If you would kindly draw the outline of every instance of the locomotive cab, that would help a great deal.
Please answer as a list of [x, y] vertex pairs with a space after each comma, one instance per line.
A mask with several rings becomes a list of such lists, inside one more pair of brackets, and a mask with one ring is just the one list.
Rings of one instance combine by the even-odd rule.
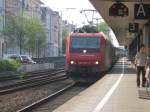
[[106, 50], [110, 50], [108, 45], [110, 44], [106, 42], [108, 41], [107, 40], [102, 33], [73, 33], [67, 38], [66, 47], [66, 59], [67, 65], [66, 63], [67, 74], [72, 78], [76, 80], [76, 79], [89, 80], [96, 78], [96, 79], [102, 76], [102, 72], [106, 71], [110, 66], [110, 58], [108, 61], [109, 56], [106, 56], [110, 54], [111, 53], [106, 53]]

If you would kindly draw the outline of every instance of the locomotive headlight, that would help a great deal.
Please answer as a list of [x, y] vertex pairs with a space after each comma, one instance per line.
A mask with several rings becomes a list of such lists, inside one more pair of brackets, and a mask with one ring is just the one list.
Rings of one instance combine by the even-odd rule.
[[97, 65], [100, 63], [97, 61], [94, 63]]
[[70, 61], [70, 64], [74, 64], [74, 61]]

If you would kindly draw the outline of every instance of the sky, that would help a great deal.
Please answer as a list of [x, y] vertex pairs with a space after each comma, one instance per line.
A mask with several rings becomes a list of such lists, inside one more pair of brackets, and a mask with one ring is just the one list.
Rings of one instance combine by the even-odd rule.
[[[91, 21], [92, 19], [92, 14], [93, 12], [90, 12], [80, 13], [82, 10], [90, 9], [95, 10], [95, 9], [88, 0], [40, 0], [44, 2], [46, 6], [48, 6], [52, 9], [58, 11], [62, 16], [64, 20], [68, 20], [69, 23], [73, 23], [78, 26], [82, 26], [84, 23], [87, 24], [87, 20], [88, 19], [88, 21]], [[100, 18], [100, 15], [96, 12], [94, 12], [94, 14], [94, 18]], [[88, 18], [87, 18], [86, 19], [85, 13], [86, 13], [86, 14]]]
[[[72, 23], [78, 27], [83, 26], [83, 25], [88, 23], [87, 20], [90, 21], [92, 20], [92, 16], [93, 12], [87, 12], [87, 11], [84, 13], [79, 13], [83, 10], [85, 10], [90, 9], [95, 10], [95, 9], [89, 1], [90, 0], [41, 0], [45, 5], [49, 7], [53, 10], [58, 11], [61, 16], [62, 16], [63, 20], [67, 20], [70, 23]], [[119, 45], [114, 34], [112, 32], [111, 35], [113, 38], [113, 42], [115, 46], [119, 46]], [[100, 14], [99, 14], [96, 12], [94, 12], [94, 18], [101, 18]], [[103, 21], [103, 19], [99, 19], [99, 23], [101, 21]], [[87, 18], [85, 17], [87, 16]], [[94, 22], [96, 22], [95, 20]], [[86, 13], [86, 16], [85, 15]]]
[[88, 0], [40, 0], [42, 1], [48, 5], [52, 8], [71, 8], [69, 7], [73, 8], [82, 9], [88, 8], [89, 9], [94, 9], [94, 8], [90, 3]]

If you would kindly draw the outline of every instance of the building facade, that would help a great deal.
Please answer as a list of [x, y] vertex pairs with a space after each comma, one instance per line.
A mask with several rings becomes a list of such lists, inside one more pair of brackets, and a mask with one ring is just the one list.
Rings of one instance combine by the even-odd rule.
[[22, 2], [22, 8], [23, 14], [25, 17], [34, 18], [40, 20], [41, 11], [40, 8], [43, 3], [39, 0], [21, 0]]
[[44, 49], [44, 53], [43, 53], [45, 57], [49, 57], [51, 54], [49, 49], [50, 47], [50, 39], [51, 39], [50, 35], [51, 31], [50, 33], [51, 24], [51, 20], [50, 22], [51, 18], [51, 11], [53, 11], [48, 8], [43, 6], [42, 8], [41, 6], [41, 20], [45, 29], [46, 37], [46, 44]]
[[60, 34], [59, 36], [60, 31], [59, 29], [60, 27], [59, 22], [60, 16], [59, 18], [59, 13], [54, 11], [47, 7], [43, 6], [41, 8], [41, 20], [45, 28], [46, 36], [46, 40], [45, 53], [45, 57], [54, 57], [59, 55], [59, 42]]
[[5, 23], [5, 9], [4, 11], [5, 7], [5, 1], [4, 0], [0, 0], [0, 29], [1, 31], [4, 27]]
[[51, 32], [50, 30], [51, 34], [51, 51], [54, 56], [59, 56], [59, 38], [61, 38], [59, 34], [60, 32], [59, 27], [60, 29], [60, 25], [59, 20], [60, 19], [59, 14], [58, 12], [53, 11], [51, 18]]
[[66, 20], [64, 21], [63, 22], [63, 29], [66, 29], [69, 33], [74, 31], [76, 28], [75, 24], [74, 26], [72, 22], [72, 24], [66, 21]]
[[22, 6], [21, 7], [22, 3], [21, 5], [21, 0], [4, 0], [5, 4], [5, 12], [7, 16], [7, 14], [11, 14], [20, 15], [21, 14], [21, 10]]
[[[62, 33], [64, 28], [67, 28], [69, 32], [73, 31], [74, 27], [73, 25], [66, 22], [62, 21], [62, 18], [60, 17], [58, 12], [54, 11], [47, 7], [45, 7], [43, 3], [39, 0], [0, 0], [0, 29], [3, 29], [6, 25], [10, 25], [9, 24], [8, 16], [11, 14], [18, 16], [22, 16], [26, 18], [30, 18], [37, 19], [42, 23], [45, 29], [46, 39], [46, 44], [42, 51], [40, 55], [40, 57], [51, 57], [60, 56], [62, 51]], [[19, 49], [18, 47], [12, 47], [14, 48], [10, 48], [11, 53], [18, 53]]]
[[[2, 4], [4, 12], [3, 16], [4, 20], [3, 21], [3, 27], [8, 26], [9, 26], [10, 22], [9, 16], [12, 15], [18, 16], [26, 18], [34, 18], [40, 21], [41, 20], [40, 18], [41, 16], [40, 7], [42, 3], [42, 2], [39, 1], [41, 0], [0, 0], [1, 3], [0, 4], [3, 2], [3, 6]], [[17, 46], [12, 47], [8, 47], [8, 45], [6, 49], [7, 52], [5, 53], [13, 53], [17, 54], [20, 53], [19, 50], [20, 49], [19, 46], [15, 45]], [[2, 23], [2, 22], [0, 22], [1, 25]], [[7, 41], [6, 38], [5, 40]]]
[[0, 59], [2, 59], [4, 55], [4, 39], [0, 38]]

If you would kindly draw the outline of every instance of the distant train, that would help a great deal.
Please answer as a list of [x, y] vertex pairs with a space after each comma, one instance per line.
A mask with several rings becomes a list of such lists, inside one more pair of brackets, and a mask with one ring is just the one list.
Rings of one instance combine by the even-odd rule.
[[66, 67], [67, 73], [71, 78], [77, 82], [89, 82], [94, 81], [100, 77], [101, 77], [102, 73], [108, 70], [116, 60], [115, 52], [115, 48], [112, 44], [102, 32], [98, 33], [72, 33], [67, 37], [66, 44]]

